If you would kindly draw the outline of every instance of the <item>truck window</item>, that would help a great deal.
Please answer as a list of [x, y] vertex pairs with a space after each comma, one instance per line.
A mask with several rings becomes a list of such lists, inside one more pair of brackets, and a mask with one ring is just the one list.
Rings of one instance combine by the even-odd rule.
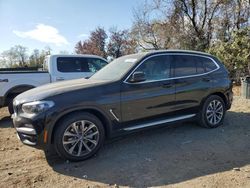
[[101, 59], [95, 58], [77, 57], [79, 58], [73, 57], [60, 57], [58, 58], [57, 59], [57, 67], [58, 71], [63, 72], [90, 72], [95, 73], [107, 64], [108, 63], [104, 61]]
[[100, 59], [90, 58], [88, 60], [88, 65], [90, 72], [94, 73], [98, 71], [106, 65], [107, 65], [107, 62], [104, 61]]
[[57, 68], [59, 72], [82, 72], [81, 60], [80, 58], [64, 57], [58, 57], [57, 60]]

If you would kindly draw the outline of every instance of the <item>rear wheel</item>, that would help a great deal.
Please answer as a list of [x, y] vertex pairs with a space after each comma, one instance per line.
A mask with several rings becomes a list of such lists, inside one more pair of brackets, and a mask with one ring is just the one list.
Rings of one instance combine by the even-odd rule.
[[201, 126], [208, 128], [215, 128], [219, 126], [223, 123], [223, 121], [225, 114], [225, 104], [222, 98], [216, 95], [212, 95], [208, 97], [202, 107], [202, 109], [198, 117], [198, 121]]
[[60, 121], [55, 133], [55, 147], [57, 152], [62, 158], [67, 159], [73, 161], [80, 161], [89, 158], [95, 154], [100, 148], [104, 141], [105, 134], [103, 126], [100, 120], [95, 116], [89, 113], [76, 113], [67, 117]]

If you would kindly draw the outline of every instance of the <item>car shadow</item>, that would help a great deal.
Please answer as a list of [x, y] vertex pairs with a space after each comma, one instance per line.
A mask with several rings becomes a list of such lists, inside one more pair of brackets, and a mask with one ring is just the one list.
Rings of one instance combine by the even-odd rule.
[[177, 125], [143, 131], [135, 134], [108, 141], [96, 156], [86, 161], [76, 163], [64, 161], [58, 158], [47, 157], [47, 160], [51, 167], [57, 172], [61, 174], [91, 181], [105, 183], [111, 185], [115, 184], [133, 187], [140, 187], [159, 186], [182, 182], [188, 180], [198, 177], [225, 171], [230, 170], [236, 167], [241, 167], [250, 163], [250, 113], [238, 113], [228, 111], [223, 126], [213, 129], [207, 129], [197, 126], [193, 123], [184, 123]]
[[13, 127], [13, 124], [10, 116], [6, 116], [0, 119], [0, 128], [8, 128]]

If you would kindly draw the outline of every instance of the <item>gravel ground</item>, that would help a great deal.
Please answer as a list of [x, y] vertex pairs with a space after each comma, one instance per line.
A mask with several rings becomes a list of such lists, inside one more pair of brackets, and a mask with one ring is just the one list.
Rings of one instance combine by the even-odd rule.
[[224, 125], [216, 129], [209, 129], [201, 128], [192, 123], [187, 123], [150, 130], [108, 141], [97, 155], [93, 158], [83, 162], [74, 163], [65, 161], [58, 158], [46, 158], [43, 152], [24, 145], [19, 142], [15, 134], [15, 130], [11, 126], [11, 122], [6, 109], [0, 109], [0, 187], [96, 187], [121, 187], [125, 186], [134, 187], [152, 187], [150, 186], [174, 187], [250, 187], [250, 100], [245, 100], [239, 97], [235, 97], [233, 105], [229, 112], [227, 112]]

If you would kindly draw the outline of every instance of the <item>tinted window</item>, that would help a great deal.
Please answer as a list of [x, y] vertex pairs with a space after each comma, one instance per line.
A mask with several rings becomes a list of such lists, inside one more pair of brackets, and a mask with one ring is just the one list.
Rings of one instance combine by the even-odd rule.
[[170, 65], [169, 56], [156, 56], [158, 57], [154, 57], [150, 58], [144, 62], [144, 63], [140, 65], [136, 71], [141, 71], [145, 73], [146, 79], [147, 81], [154, 80], [165, 79], [170, 77]]
[[203, 62], [205, 70], [205, 72], [209, 72], [217, 68], [218, 67], [214, 64], [216, 63], [213, 63], [210, 59], [204, 58], [204, 62]]
[[193, 59], [198, 61], [196, 61], [196, 70], [197, 74], [201, 74], [205, 72], [203, 62], [205, 58], [196, 57], [196, 58]]
[[79, 58], [65, 57], [61, 57], [57, 58], [57, 65], [58, 71], [63, 72], [82, 72], [81, 63], [81, 62]]
[[172, 56], [172, 61], [174, 62], [175, 66], [175, 77], [179, 77], [183, 76], [194, 75], [196, 74], [196, 63], [193, 58], [193, 56], [183, 55], [176, 55]]
[[108, 64], [107, 63], [107, 62], [104, 61], [100, 59], [96, 59], [92, 58], [90, 59], [88, 59], [88, 66], [90, 71], [94, 73], [98, 71], [103, 67]]
[[175, 65], [175, 75], [176, 77], [193, 75], [198, 74], [200, 74], [211, 71], [217, 68], [213, 61], [208, 58], [204, 57], [188, 55], [175, 55], [171, 57]]
[[94, 73], [101, 69], [101, 68], [107, 64], [106, 62], [100, 59], [92, 58], [84, 58], [66, 57], [60, 57], [58, 58], [57, 59], [57, 67], [58, 71], [63, 72], [92, 72]]

